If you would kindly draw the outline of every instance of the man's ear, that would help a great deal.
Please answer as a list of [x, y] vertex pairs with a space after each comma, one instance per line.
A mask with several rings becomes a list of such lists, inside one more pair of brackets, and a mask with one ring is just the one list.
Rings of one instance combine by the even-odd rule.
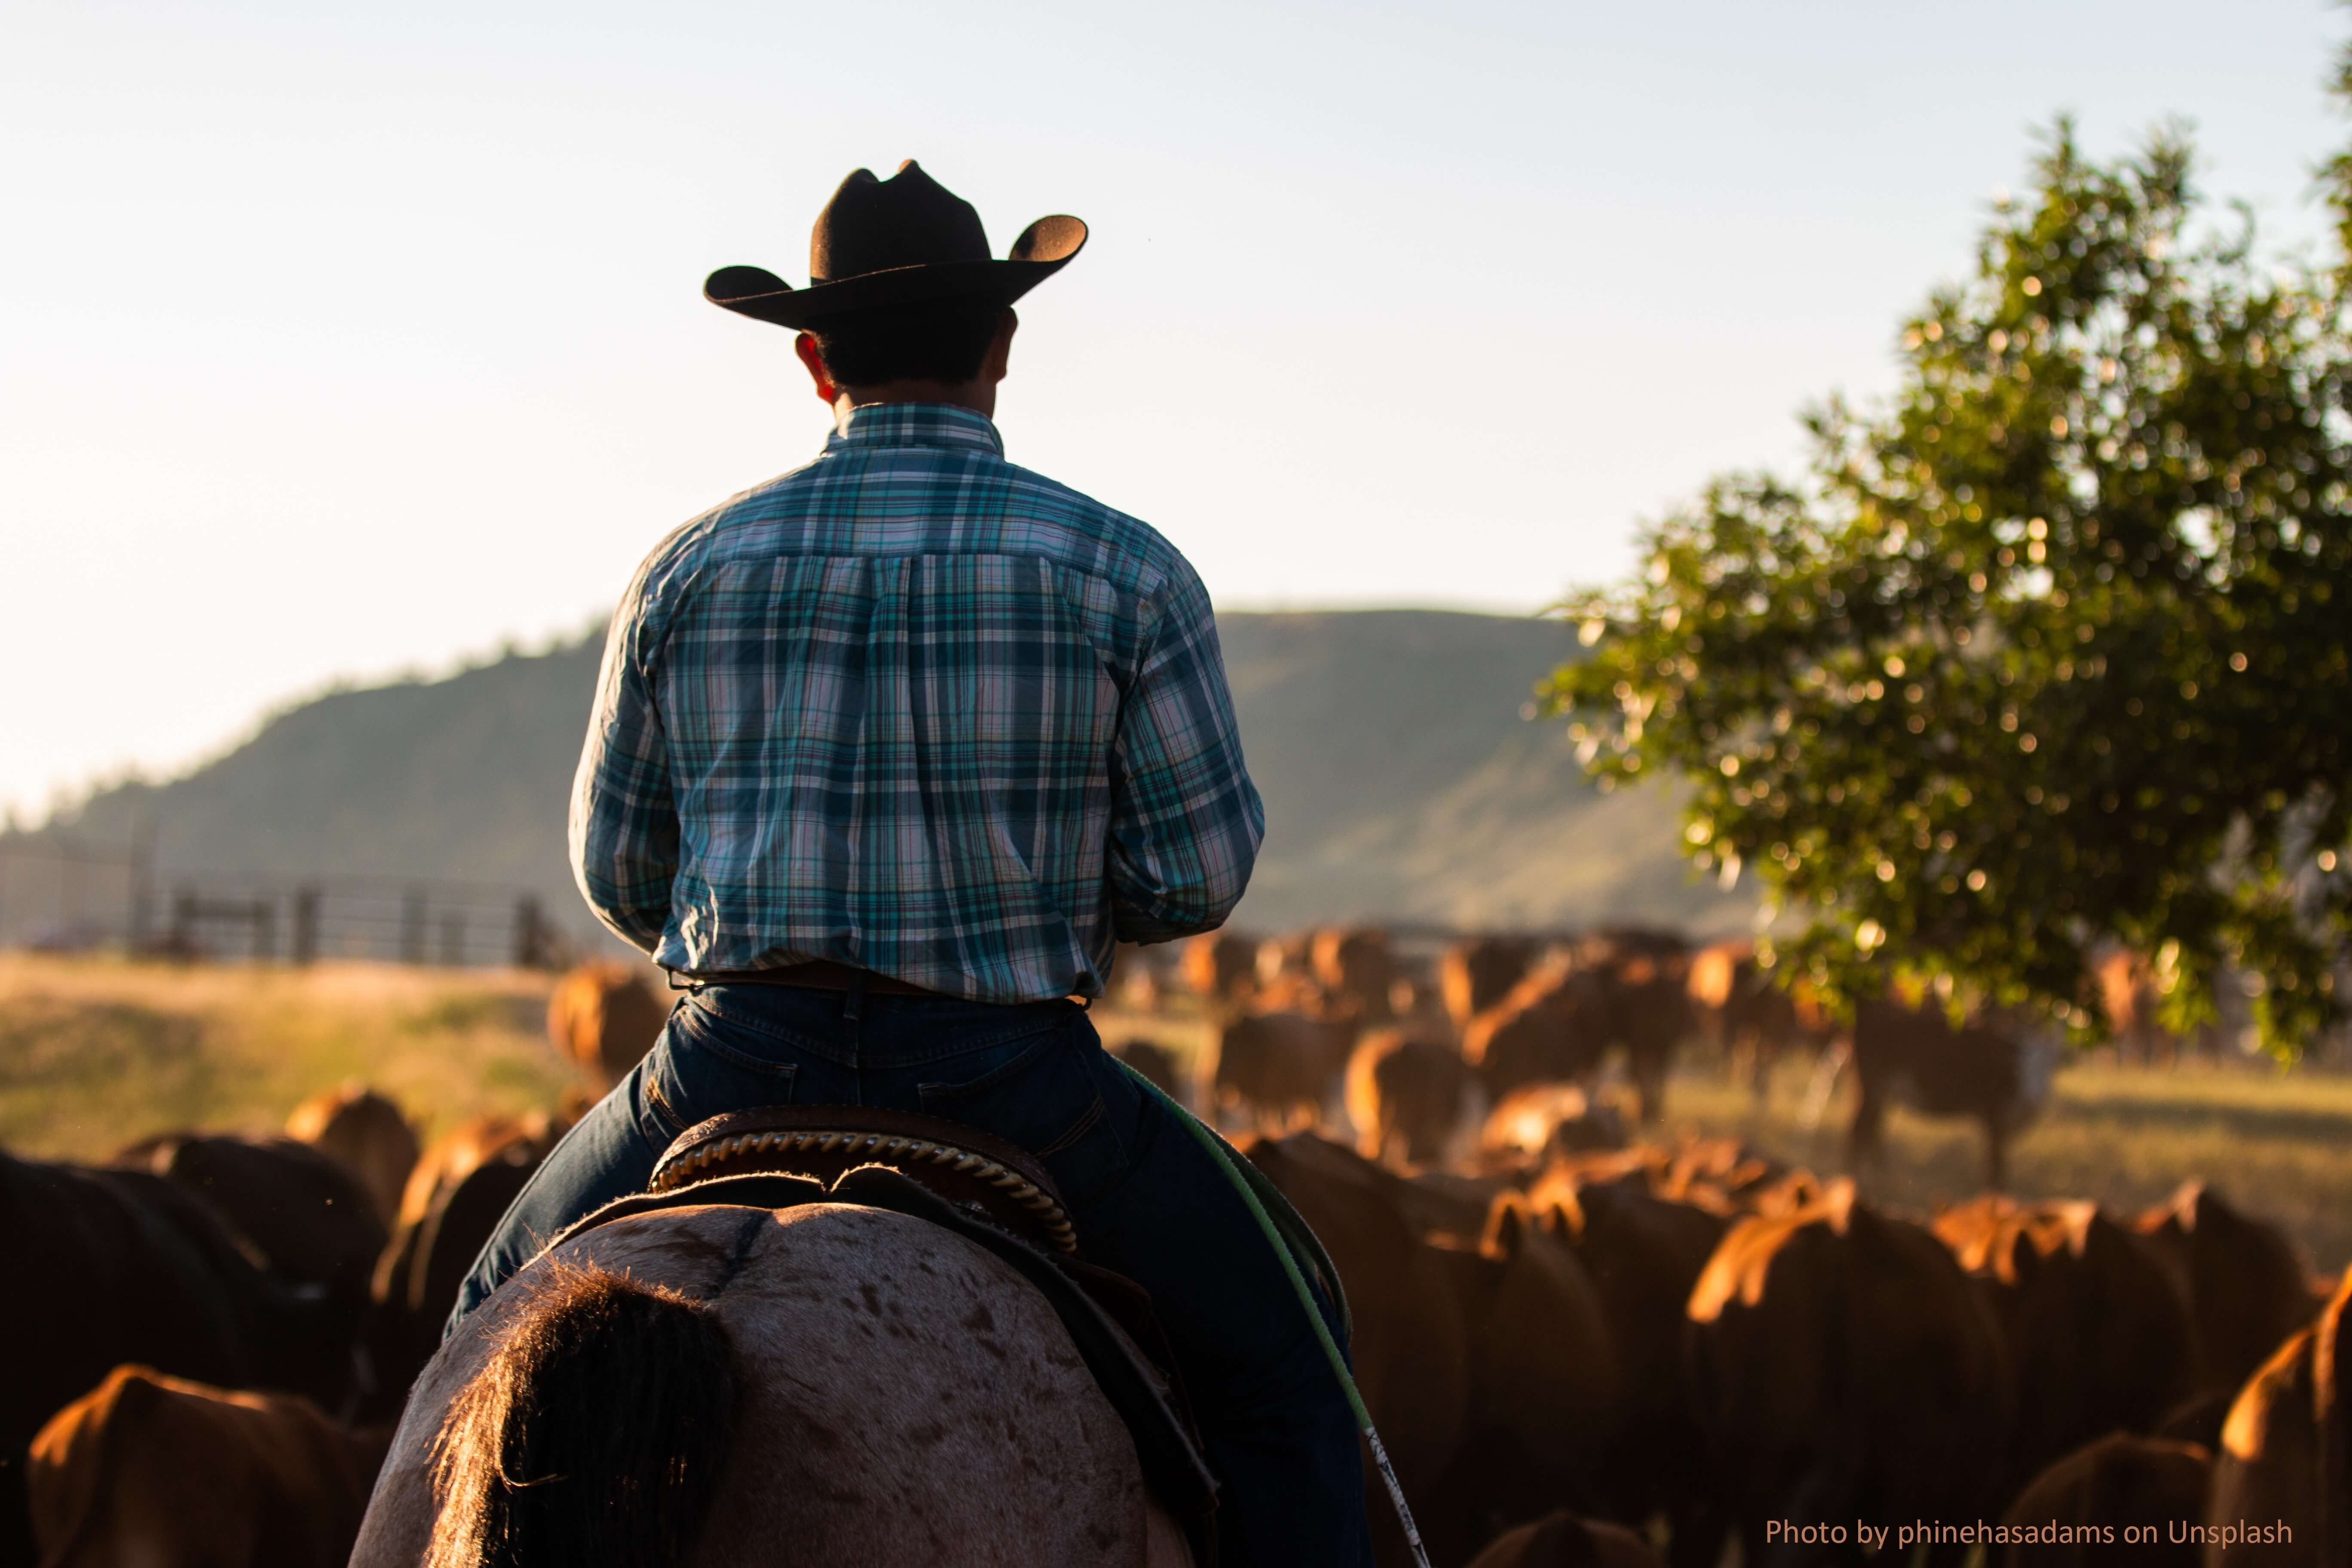
[[834, 406], [840, 391], [833, 382], [830, 371], [824, 363], [815, 338], [811, 332], [802, 331], [795, 338], [794, 345], [797, 355], [812, 377], [817, 397], [829, 407]]
[[1001, 381], [1008, 374], [1010, 344], [1019, 324], [1017, 313], [1008, 306], [1001, 313], [997, 331], [983, 363], [982, 376], [990, 382]]

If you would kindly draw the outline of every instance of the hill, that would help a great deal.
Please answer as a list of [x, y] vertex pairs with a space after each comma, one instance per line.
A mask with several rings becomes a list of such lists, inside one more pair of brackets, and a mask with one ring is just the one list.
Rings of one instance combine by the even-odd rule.
[[[1224, 615], [1219, 622], [1249, 763], [1266, 801], [1269, 829], [1255, 883], [1236, 921], [1261, 930], [1344, 919], [1412, 920], [1467, 926], [1574, 924], [1602, 918], [1723, 928], [1745, 920], [1748, 902], [1692, 881], [1675, 850], [1675, 812], [1658, 791], [1599, 795], [1575, 766], [1561, 728], [1522, 716], [1533, 681], [1576, 649], [1568, 627], [1538, 620], [1424, 611]], [[593, 638], [537, 655], [515, 654], [446, 679], [330, 693], [271, 717], [245, 744], [177, 779], [101, 790], [56, 825], [93, 841], [122, 842], [149, 824], [163, 871], [273, 874], [363, 873], [500, 883], [539, 890], [562, 923], [583, 936], [592, 925], [564, 868], [564, 809], [596, 672], [599, 643]]]

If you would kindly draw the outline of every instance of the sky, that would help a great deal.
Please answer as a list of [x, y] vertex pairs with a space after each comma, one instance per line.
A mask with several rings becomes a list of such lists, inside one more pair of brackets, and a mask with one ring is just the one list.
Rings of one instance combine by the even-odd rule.
[[712, 268], [746, 261], [804, 280], [809, 222], [846, 171], [913, 158], [979, 208], [1000, 253], [1034, 216], [1070, 211], [1092, 226], [1087, 251], [1028, 299], [998, 415], [1010, 456], [1152, 522], [1190, 555], [1223, 608], [1424, 605], [1523, 613], [1628, 568], [1635, 531], [1726, 468], [1791, 465], [1807, 402], [1888, 389], [1899, 323], [1937, 281], [1964, 274], [1994, 192], [2024, 184], [2037, 128], [2071, 110], [2093, 152], [2119, 152], [2170, 115], [2193, 124], [2209, 193], [2250, 201], [2274, 240], [2312, 241], [2311, 166], [2352, 134], [2320, 87], [2346, 19], [2321, 0], [1609, 4], [184, 4], [14, 0], [0, 28], [0, 574], [17, 679], [0, 684], [0, 805], [27, 822], [126, 769], [163, 777], [233, 742], [270, 709], [341, 682], [437, 670], [577, 633], [609, 608], [635, 563], [676, 523], [814, 455], [828, 426], [782, 332], [701, 300]]

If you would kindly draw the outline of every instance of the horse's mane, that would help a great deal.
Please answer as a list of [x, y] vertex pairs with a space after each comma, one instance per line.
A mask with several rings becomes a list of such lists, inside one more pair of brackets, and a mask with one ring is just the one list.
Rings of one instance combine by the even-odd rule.
[[[726, 1327], [708, 1306], [675, 1290], [596, 1268], [551, 1260], [551, 1273], [450, 1409], [436, 1446], [434, 1480], [440, 1509], [424, 1568], [663, 1568], [688, 1561], [728, 1458], [734, 1402], [733, 1350]], [[576, 1413], [599, 1409], [620, 1413], [618, 1419], [579, 1419]]]

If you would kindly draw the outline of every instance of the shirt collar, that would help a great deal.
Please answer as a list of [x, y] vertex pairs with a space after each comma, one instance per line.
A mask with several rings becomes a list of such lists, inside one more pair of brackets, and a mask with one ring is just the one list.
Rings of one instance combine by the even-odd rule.
[[1001, 436], [991, 419], [973, 410], [948, 404], [896, 403], [858, 405], [838, 419], [836, 431], [827, 438], [827, 451], [856, 447], [963, 447], [985, 451], [999, 458], [1003, 455]]

